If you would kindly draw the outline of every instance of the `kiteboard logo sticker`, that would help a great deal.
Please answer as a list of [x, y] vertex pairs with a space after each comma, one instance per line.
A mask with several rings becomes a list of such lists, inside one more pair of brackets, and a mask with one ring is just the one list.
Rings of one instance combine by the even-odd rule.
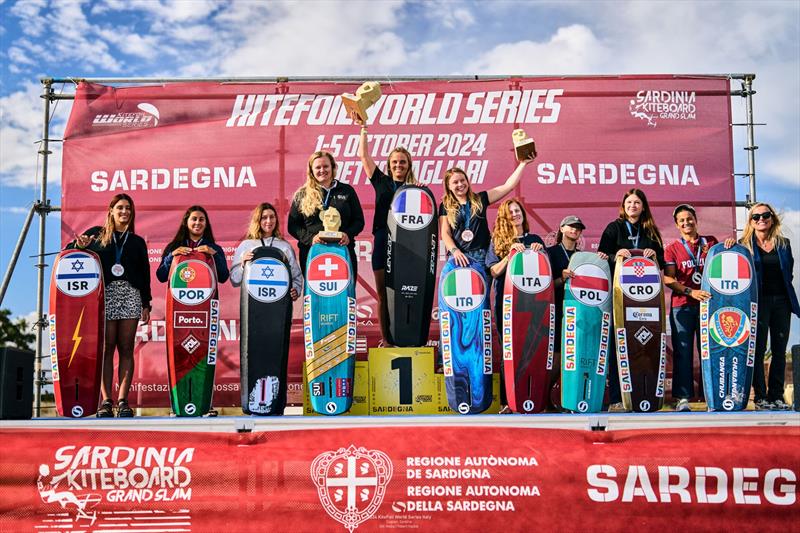
[[636, 301], [648, 301], [658, 294], [661, 288], [661, 279], [657, 265], [651, 259], [642, 257], [634, 257], [626, 259], [621, 266], [620, 279], [620, 285], [624, 294]]
[[472, 268], [457, 268], [448, 273], [444, 281], [442, 289], [445, 301], [452, 309], [461, 312], [467, 312], [478, 308], [484, 301], [486, 290], [486, 286], [483, 277], [477, 271]]
[[313, 258], [310, 262], [307, 269], [307, 282], [309, 287], [315, 294], [325, 297], [331, 297], [340, 294], [348, 287], [350, 274], [349, 270], [349, 266], [346, 259], [338, 254], [330, 253], [323, 253]]
[[200, 341], [190, 334], [189, 336], [184, 339], [181, 343], [181, 345], [187, 353], [191, 354], [200, 347], [201, 344]]
[[83, 416], [84, 412], [84, 410], [81, 406], [77, 405], [75, 405], [71, 410], [73, 417], [79, 418]]
[[170, 283], [170, 289], [173, 299], [185, 305], [199, 305], [210, 299], [216, 289], [216, 279], [210, 266], [202, 261], [190, 259], [179, 264], [174, 271]]
[[173, 322], [174, 328], [208, 328], [208, 313], [205, 311], [175, 311], [174, 313]]
[[646, 327], [643, 326], [638, 329], [634, 335], [634, 337], [640, 344], [645, 345], [652, 339], [653, 333]]
[[714, 256], [706, 270], [710, 284], [714, 289], [723, 294], [728, 295], [734, 295], [742, 293], [749, 288], [751, 281], [751, 267], [749, 262], [745, 256], [738, 252], [723, 252]]
[[408, 230], [414, 231], [422, 229], [428, 226], [434, 218], [434, 204], [431, 196], [421, 189], [414, 188], [410, 188], [398, 192], [395, 197], [392, 203], [392, 214], [397, 224], [401, 227]]
[[247, 290], [249, 295], [258, 301], [264, 303], [271, 303], [279, 300], [283, 298], [289, 290], [290, 286], [290, 274], [283, 262], [273, 258], [259, 258], [252, 262], [249, 269], [247, 279]]
[[729, 348], [738, 346], [744, 343], [749, 338], [751, 331], [750, 319], [740, 309], [733, 307], [723, 307], [715, 312], [711, 318], [709, 331], [712, 339], [723, 347]]
[[535, 294], [544, 290], [550, 285], [552, 276], [548, 258], [543, 253], [535, 252], [529, 248], [520, 253], [515, 253], [511, 259], [511, 263], [508, 267], [512, 277], [513, 285], [518, 289], [526, 293]]
[[82, 297], [94, 292], [100, 284], [101, 270], [99, 262], [92, 256], [84, 252], [73, 252], [62, 256], [56, 268], [56, 285], [59, 291], [73, 297]]
[[599, 306], [603, 304], [609, 296], [609, 281], [604, 271], [599, 266], [592, 264], [583, 264], [576, 267], [574, 277], [569, 279], [570, 291], [575, 299], [586, 305], [595, 306]]
[[392, 477], [393, 467], [391, 459], [383, 451], [351, 446], [321, 453], [311, 462], [310, 475], [316, 487], [321, 504], [327, 513], [352, 533], [360, 524], [373, 517], [383, 502], [388, 484]]
[[268, 413], [273, 402], [278, 396], [280, 381], [278, 377], [274, 376], [265, 376], [256, 380], [254, 385], [248, 395], [248, 407], [250, 412], [259, 413], [263, 414]]

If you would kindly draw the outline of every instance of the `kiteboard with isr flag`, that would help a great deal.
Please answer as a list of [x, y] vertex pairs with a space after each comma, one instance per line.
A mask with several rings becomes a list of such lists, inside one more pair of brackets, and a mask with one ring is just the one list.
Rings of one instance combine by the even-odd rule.
[[325, 415], [337, 415], [348, 411], [352, 404], [355, 367], [356, 315], [355, 286], [347, 248], [336, 244], [314, 244], [310, 249], [307, 262], [303, 309], [305, 355], [306, 359], [305, 368], [308, 380], [310, 403], [315, 412]]
[[170, 270], [166, 301], [166, 329], [170, 396], [173, 412], [178, 416], [202, 416], [210, 411], [212, 399], [218, 350], [220, 310], [217, 288], [216, 266], [212, 257], [204, 253], [193, 251], [188, 254], [175, 256]]
[[748, 404], [754, 366], [757, 321], [758, 317], [758, 291], [752, 257], [748, 249], [738, 243], [726, 250], [723, 243], [711, 247], [706, 258], [701, 289], [712, 294], [711, 299], [700, 304], [700, 349], [705, 397], [709, 410], [735, 411], [745, 409]]
[[428, 340], [431, 313], [435, 291], [438, 237], [438, 222], [435, 216], [435, 203], [433, 195], [427, 187], [406, 185], [402, 187], [395, 193], [387, 219], [388, 233], [387, 258], [385, 278], [389, 316], [389, 330], [395, 346], [424, 346]]
[[101, 263], [97, 255], [87, 250], [70, 249], [61, 252], [56, 259], [53, 269], [50, 288], [49, 329], [49, 344], [56, 409], [60, 416], [79, 418], [96, 413], [98, 403], [104, 344], [105, 321], [104, 283]]

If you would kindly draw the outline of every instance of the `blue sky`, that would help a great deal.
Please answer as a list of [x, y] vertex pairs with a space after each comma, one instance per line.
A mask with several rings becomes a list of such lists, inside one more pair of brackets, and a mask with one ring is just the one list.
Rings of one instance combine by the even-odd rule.
[[[0, 0], [0, 267], [5, 271], [27, 210], [38, 194], [36, 140], [41, 137], [42, 111], [40, 77], [251, 76], [350, 76], [386, 78], [404, 75], [519, 74], [756, 73], [755, 119], [768, 124], [756, 130], [758, 198], [773, 203], [781, 213], [797, 254], [800, 249], [800, 33], [800, 3], [793, 1], [761, 2], [664, 2], [626, 1], [604, 2], [303, 1], [121, 0]], [[35, 310], [35, 260], [37, 227], [35, 222], [3, 305], [15, 315], [27, 315]], [[49, 195], [55, 205], [60, 202], [60, 148], [56, 143], [50, 172]], [[735, 172], [747, 171], [744, 133], [740, 127], [734, 134]], [[60, 139], [71, 103], [62, 100], [53, 115], [51, 136]], [[51, 216], [48, 223], [48, 251], [58, 250], [59, 217]], [[744, 99], [733, 100], [734, 123], [744, 121]], [[737, 198], [743, 200], [748, 186], [744, 179], [736, 179]], [[799, 326], [795, 320], [792, 338], [797, 343]]]

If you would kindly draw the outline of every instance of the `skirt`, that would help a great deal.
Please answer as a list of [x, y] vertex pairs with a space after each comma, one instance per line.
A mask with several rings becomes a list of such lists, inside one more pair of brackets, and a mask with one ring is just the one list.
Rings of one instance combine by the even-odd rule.
[[129, 282], [122, 280], [116, 280], [105, 286], [105, 310], [106, 320], [141, 319], [142, 305], [140, 291], [134, 287]]

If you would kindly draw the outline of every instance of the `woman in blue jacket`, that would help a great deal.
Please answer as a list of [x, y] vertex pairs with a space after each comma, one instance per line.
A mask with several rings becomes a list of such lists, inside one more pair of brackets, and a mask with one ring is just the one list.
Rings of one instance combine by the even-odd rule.
[[176, 234], [164, 250], [161, 262], [156, 274], [160, 282], [167, 282], [174, 256], [187, 255], [193, 250], [213, 257], [215, 263], [218, 283], [225, 283], [229, 277], [229, 271], [224, 252], [220, 246], [215, 242], [211, 225], [207, 212], [202, 206], [196, 205], [188, 208], [184, 214]]

